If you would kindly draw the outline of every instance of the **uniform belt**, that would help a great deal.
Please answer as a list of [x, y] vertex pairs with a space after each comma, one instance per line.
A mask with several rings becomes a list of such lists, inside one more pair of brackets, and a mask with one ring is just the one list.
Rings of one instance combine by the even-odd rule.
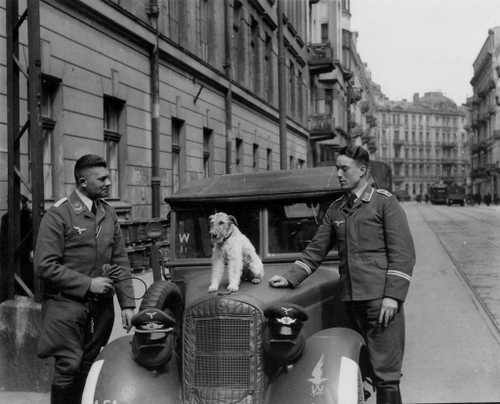
[[81, 303], [104, 301], [112, 300], [114, 294], [113, 292], [104, 294], [96, 294], [91, 292], [87, 292], [87, 293], [83, 298], [76, 296], [70, 295], [63, 292], [48, 294], [49, 298], [61, 297], [65, 299], [72, 300]]

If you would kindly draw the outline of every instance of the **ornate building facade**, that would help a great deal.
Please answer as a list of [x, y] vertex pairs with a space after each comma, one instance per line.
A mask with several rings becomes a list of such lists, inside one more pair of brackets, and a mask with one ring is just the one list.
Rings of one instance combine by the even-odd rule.
[[426, 92], [421, 98], [418, 93], [414, 95], [413, 102], [404, 101], [392, 101], [386, 100], [379, 103], [377, 117], [379, 122], [377, 139], [378, 143], [376, 158], [391, 165], [392, 169], [394, 190], [406, 190], [411, 197], [426, 194], [430, 185], [440, 182], [466, 185], [470, 165], [468, 153], [465, 127], [465, 111], [451, 100], [439, 92]]
[[488, 194], [495, 200], [500, 196], [500, 91], [498, 87], [500, 82], [500, 27], [496, 27], [488, 31], [488, 36], [483, 45], [473, 64], [474, 75], [470, 82], [473, 88], [473, 95], [467, 104], [470, 111], [470, 146], [472, 167], [471, 174], [473, 193], [480, 193], [483, 197]]

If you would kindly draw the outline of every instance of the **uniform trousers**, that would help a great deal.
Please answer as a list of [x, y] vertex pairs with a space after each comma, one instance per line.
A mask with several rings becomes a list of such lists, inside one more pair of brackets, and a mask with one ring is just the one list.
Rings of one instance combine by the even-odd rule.
[[347, 302], [347, 311], [350, 317], [354, 327], [363, 337], [366, 342], [368, 357], [373, 373], [375, 386], [379, 389], [397, 389], [400, 381], [405, 339], [405, 324], [403, 307], [401, 304], [398, 311], [386, 328], [378, 322], [382, 299], [358, 301]]
[[38, 347], [39, 356], [43, 358], [53, 356], [55, 360], [55, 364], [53, 380], [53, 386], [68, 387], [75, 383], [84, 381], [93, 362], [109, 338], [112, 330], [114, 318], [114, 310], [112, 298], [103, 299], [98, 301], [77, 301], [57, 296], [45, 300], [43, 306], [43, 326]]

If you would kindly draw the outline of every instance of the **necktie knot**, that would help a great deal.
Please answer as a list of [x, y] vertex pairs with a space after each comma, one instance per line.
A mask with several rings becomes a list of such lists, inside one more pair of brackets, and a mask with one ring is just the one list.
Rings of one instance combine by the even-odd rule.
[[356, 195], [354, 193], [350, 192], [347, 199], [347, 206], [350, 208], [352, 208], [356, 199], [357, 199]]

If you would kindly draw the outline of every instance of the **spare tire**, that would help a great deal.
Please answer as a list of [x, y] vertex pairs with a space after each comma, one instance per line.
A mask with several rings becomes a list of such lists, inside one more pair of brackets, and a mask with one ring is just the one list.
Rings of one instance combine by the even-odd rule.
[[183, 303], [182, 295], [177, 285], [170, 281], [161, 280], [153, 283], [146, 292], [140, 306], [139, 311], [134, 317], [135, 318], [141, 315], [145, 311], [154, 309], [159, 310], [165, 313], [165, 317], [175, 321], [172, 332], [165, 334], [161, 332], [145, 332], [137, 329], [132, 340], [132, 352], [135, 360], [141, 365], [149, 369], [159, 369], [169, 361], [178, 344], [180, 333], [180, 328], [182, 323]]

